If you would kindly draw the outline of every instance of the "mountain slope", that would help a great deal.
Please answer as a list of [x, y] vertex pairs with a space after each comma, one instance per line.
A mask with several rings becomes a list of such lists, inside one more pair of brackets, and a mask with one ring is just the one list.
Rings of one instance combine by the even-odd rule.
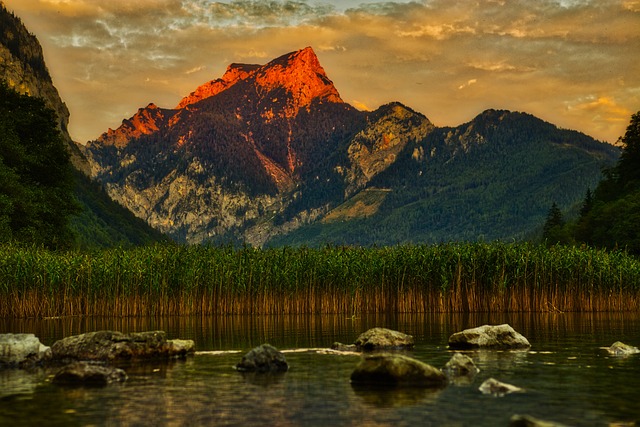
[[[43, 99], [46, 106], [56, 113], [58, 128], [66, 144], [73, 164], [77, 170], [75, 174], [75, 197], [80, 202], [81, 210], [79, 214], [71, 218], [71, 224], [78, 246], [85, 248], [90, 248], [119, 245], [141, 244], [165, 239], [160, 233], [152, 229], [145, 223], [136, 218], [128, 211], [109, 198], [99, 184], [89, 180], [90, 166], [76, 144], [72, 142], [67, 130], [69, 115], [68, 109], [61, 99], [53, 83], [45, 63], [42, 49], [36, 37], [27, 30], [18, 17], [8, 11], [0, 1], [0, 79], [6, 81], [8, 85], [20, 93]], [[0, 153], [1, 157], [7, 153]]]
[[601, 167], [614, 163], [619, 150], [577, 132], [562, 130], [527, 114], [488, 110], [470, 122], [454, 128], [437, 128], [423, 115], [399, 103], [389, 103], [372, 112], [361, 112], [344, 102], [310, 47], [281, 56], [266, 64], [231, 64], [222, 78], [209, 81], [184, 98], [175, 109], [162, 109], [151, 103], [121, 125], [82, 147], [91, 164], [92, 176], [104, 185], [109, 195], [151, 225], [177, 240], [191, 243], [239, 241], [254, 244], [316, 244], [332, 242], [386, 244], [400, 242], [521, 238], [541, 223], [552, 200], [565, 209], [580, 200], [587, 188], [598, 183]]
[[394, 164], [370, 183], [372, 187], [385, 188], [389, 192], [376, 213], [344, 223], [324, 222], [304, 227], [286, 236], [272, 240], [271, 245], [302, 244], [316, 245], [326, 243], [393, 244], [468, 240], [522, 239], [542, 224], [552, 202], [567, 208], [580, 202], [587, 188], [594, 188], [600, 179], [602, 166], [613, 164], [620, 151], [611, 145], [600, 143], [578, 132], [559, 129], [528, 114], [488, 110], [470, 122], [454, 128], [438, 128], [419, 143], [405, 148]]

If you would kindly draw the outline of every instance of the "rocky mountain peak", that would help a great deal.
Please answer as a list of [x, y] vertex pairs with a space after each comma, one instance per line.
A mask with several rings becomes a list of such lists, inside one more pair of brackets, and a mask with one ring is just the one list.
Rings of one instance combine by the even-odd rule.
[[119, 148], [127, 145], [130, 140], [137, 138], [143, 135], [148, 135], [158, 131], [166, 121], [175, 115], [176, 110], [169, 110], [161, 109], [153, 103], [149, 103], [145, 108], [140, 108], [131, 118], [123, 120], [121, 126], [114, 130], [110, 128], [96, 140], [103, 145], [114, 145]]
[[268, 90], [284, 88], [292, 95], [291, 114], [301, 108], [310, 105], [314, 99], [323, 102], [344, 103], [333, 83], [327, 76], [316, 55], [311, 47], [307, 47], [298, 51], [286, 54], [272, 61], [255, 71], [255, 85]]
[[212, 80], [200, 86], [192, 93], [182, 99], [176, 108], [181, 109], [205, 99], [216, 95], [232, 86], [241, 80], [246, 78], [249, 74], [260, 67], [260, 65], [252, 64], [246, 64], [232, 63], [227, 69], [224, 75], [220, 79]]

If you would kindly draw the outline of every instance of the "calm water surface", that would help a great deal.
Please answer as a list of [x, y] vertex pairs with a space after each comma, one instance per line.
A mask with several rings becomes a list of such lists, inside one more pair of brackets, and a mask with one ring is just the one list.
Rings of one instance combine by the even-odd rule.
[[[340, 316], [221, 317], [182, 317], [151, 319], [119, 319], [85, 318], [40, 320], [0, 320], [0, 333], [35, 333], [46, 346], [65, 336], [105, 329], [125, 331], [165, 330], [169, 338], [194, 339], [199, 353], [183, 361], [125, 366], [129, 379], [125, 384], [99, 388], [62, 388], [50, 384], [51, 371], [0, 371], [0, 425], [130, 426], [245, 425], [308, 426], [506, 426], [512, 414], [525, 414], [574, 426], [629, 425], [640, 423], [640, 355], [614, 359], [597, 350], [618, 340], [640, 346], [640, 314], [604, 314], [448, 315], [366, 316], [351, 318]], [[362, 332], [373, 326], [387, 327], [414, 335], [417, 345], [411, 356], [440, 368], [452, 356], [445, 346], [451, 333], [470, 327], [508, 322], [532, 342], [531, 351], [511, 352], [480, 351], [468, 353], [482, 371], [470, 381], [456, 383], [437, 391], [414, 389], [379, 390], [354, 388], [348, 378], [360, 357], [303, 351], [286, 352], [290, 371], [280, 375], [244, 375], [232, 369], [244, 352], [267, 341], [281, 350], [327, 348], [335, 341], [350, 343]], [[527, 392], [499, 397], [484, 395], [478, 391], [479, 384], [490, 377], [522, 387]], [[206, 353], [225, 350], [222, 354]]]

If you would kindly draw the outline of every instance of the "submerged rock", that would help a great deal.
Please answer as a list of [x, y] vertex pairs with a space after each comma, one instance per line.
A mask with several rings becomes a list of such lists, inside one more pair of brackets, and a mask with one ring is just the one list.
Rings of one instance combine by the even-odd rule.
[[640, 350], [636, 347], [631, 346], [618, 341], [614, 343], [609, 347], [602, 347], [602, 349], [607, 351], [610, 354], [616, 356], [625, 356], [640, 353]]
[[516, 392], [524, 392], [524, 389], [518, 387], [513, 385], [501, 382], [493, 378], [489, 378], [480, 385], [479, 390], [484, 394], [490, 394], [498, 396], [504, 396], [504, 395]]
[[359, 349], [365, 351], [381, 350], [400, 349], [410, 349], [414, 347], [414, 340], [413, 336], [389, 329], [377, 327], [370, 329], [359, 336], [355, 342], [355, 346]]
[[475, 364], [471, 358], [459, 352], [455, 352], [452, 357], [447, 363], [443, 369], [444, 372], [452, 376], [472, 376], [480, 371]]
[[253, 349], [243, 356], [242, 360], [236, 366], [237, 371], [249, 372], [284, 372], [288, 370], [288, 364], [284, 355], [274, 347], [268, 344], [263, 344]]
[[541, 420], [527, 415], [513, 415], [510, 420], [509, 427], [567, 427], [563, 424]]
[[55, 375], [52, 382], [59, 385], [68, 385], [105, 386], [114, 382], [123, 382], [127, 380], [127, 376], [124, 370], [109, 366], [99, 365], [94, 363], [84, 362], [74, 362], [65, 366], [59, 371]]
[[329, 347], [333, 350], [344, 352], [355, 352], [359, 351], [358, 348], [355, 344], [344, 344], [339, 342], [335, 342]]
[[54, 343], [51, 348], [54, 360], [61, 361], [77, 360], [100, 361], [134, 360], [149, 359], [166, 359], [182, 357], [195, 352], [195, 343], [191, 340], [167, 340], [164, 331], [154, 331], [125, 334], [113, 331], [98, 331], [65, 338]]
[[448, 343], [450, 348], [455, 349], [486, 348], [497, 349], [523, 349], [531, 346], [527, 339], [507, 324], [501, 325], [485, 325], [455, 333], [450, 336]]
[[51, 357], [51, 349], [43, 345], [34, 334], [10, 334], [0, 334], [0, 368], [20, 368], [32, 366], [43, 362]]
[[447, 378], [439, 369], [415, 359], [403, 355], [386, 353], [375, 353], [364, 356], [351, 375], [351, 382], [355, 384], [389, 386], [404, 386], [437, 388], [446, 386], [447, 382]]

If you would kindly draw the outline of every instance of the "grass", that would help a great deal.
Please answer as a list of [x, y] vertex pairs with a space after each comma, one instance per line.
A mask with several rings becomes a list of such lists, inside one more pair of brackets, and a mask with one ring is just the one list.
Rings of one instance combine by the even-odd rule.
[[623, 253], [586, 248], [548, 247], [528, 244], [472, 243], [370, 248], [343, 247], [266, 249], [170, 245], [166, 244], [129, 249], [117, 249], [89, 252], [58, 252], [7, 245], [0, 247], [0, 317], [113, 316], [224, 315], [239, 314], [320, 314], [341, 313], [349, 316], [370, 313], [493, 312], [569, 312], [636, 311], [640, 309], [640, 260]]

